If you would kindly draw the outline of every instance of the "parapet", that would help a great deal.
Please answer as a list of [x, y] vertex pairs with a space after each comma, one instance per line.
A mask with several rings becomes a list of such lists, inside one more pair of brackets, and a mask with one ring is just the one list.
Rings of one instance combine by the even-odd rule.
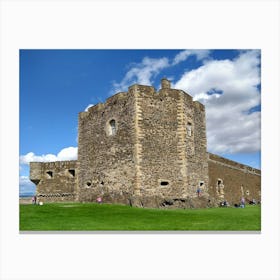
[[77, 160], [67, 160], [63, 161], [58, 161], [48, 162], [44, 162], [42, 163], [42, 167], [43, 169], [56, 168], [60, 169], [61, 168], [71, 168], [76, 166], [77, 164]]
[[201, 103], [198, 101], [194, 101], [193, 103], [195, 107], [199, 109], [201, 111], [205, 111], [205, 106]]
[[142, 93], [145, 92], [145, 94], [149, 94], [151, 95], [156, 93], [156, 91], [154, 87], [153, 86], [149, 86], [145, 85], [133, 84], [135, 85], [130, 86], [128, 92], [132, 93], [134, 92], [138, 93]]
[[31, 181], [37, 185], [44, 176], [46, 172], [53, 172], [54, 168], [55, 170], [68, 169], [73, 169], [77, 168], [78, 162], [77, 160], [71, 160], [67, 161], [63, 161], [47, 162], [30, 162], [30, 175], [29, 177]]
[[107, 100], [103, 103], [99, 103], [90, 107], [89, 107], [87, 111], [81, 112], [79, 113], [79, 117], [82, 119], [87, 118], [90, 114], [95, 113], [97, 113], [104, 110], [107, 105], [109, 105], [117, 103], [119, 101], [125, 99], [123, 98], [127, 98], [127, 93], [125, 92], [120, 92], [116, 94], [106, 99]]
[[222, 157], [211, 153], [208, 153], [208, 160], [212, 161], [217, 163], [231, 168], [240, 170], [247, 173], [252, 173], [257, 175], [261, 175], [261, 171], [258, 169], [253, 168], [247, 165], [242, 164], [228, 159]]
[[99, 103], [95, 105], [90, 107], [88, 110], [88, 112], [93, 113], [91, 112], [103, 110], [104, 108], [104, 103]]
[[113, 95], [106, 99], [105, 106], [108, 104], [111, 104], [119, 101], [120, 100], [121, 100], [127, 97], [127, 93], [125, 92], [120, 92], [118, 93], [117, 93]]
[[80, 112], [79, 115], [80, 119], [84, 119], [88, 118], [91, 114], [98, 113], [104, 110], [107, 105], [113, 105], [124, 99], [129, 97], [130, 94], [135, 94], [138, 96], [144, 96], [158, 94], [162, 96], [175, 96], [184, 95], [188, 102], [193, 102], [194, 106], [203, 112], [205, 109], [204, 105], [197, 101], [193, 101], [193, 97], [187, 93], [182, 90], [176, 89], [171, 88], [171, 82], [166, 78], [161, 78], [161, 89], [157, 92], [153, 86], [136, 84], [130, 85], [127, 92], [120, 92], [113, 95], [106, 99], [105, 103], [99, 103], [90, 107], [86, 112]]

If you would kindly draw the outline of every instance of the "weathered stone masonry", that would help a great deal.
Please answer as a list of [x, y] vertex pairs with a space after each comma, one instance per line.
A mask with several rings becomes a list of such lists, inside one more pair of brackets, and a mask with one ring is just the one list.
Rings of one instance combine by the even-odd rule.
[[[211, 205], [216, 205], [221, 201], [226, 200], [231, 203], [237, 203], [242, 195], [249, 199], [260, 200], [260, 171], [220, 157], [207, 152], [205, 110], [204, 106], [182, 90], [172, 89], [168, 80], [162, 79], [162, 88], [157, 92], [152, 86], [134, 85], [128, 88], [128, 92], [119, 93], [107, 99], [105, 103], [98, 104], [79, 114], [78, 161], [73, 161], [46, 163], [30, 163], [30, 178], [37, 186], [37, 196], [44, 201], [75, 200], [83, 202], [95, 202], [97, 197], [101, 196], [104, 202], [119, 203], [147, 207], [205, 207]], [[202, 189], [201, 196], [197, 196], [197, 188]]]
[[36, 191], [38, 199], [42, 201], [72, 201], [77, 199], [77, 177], [78, 161], [58, 161], [56, 162], [30, 162], [30, 180], [36, 184]]

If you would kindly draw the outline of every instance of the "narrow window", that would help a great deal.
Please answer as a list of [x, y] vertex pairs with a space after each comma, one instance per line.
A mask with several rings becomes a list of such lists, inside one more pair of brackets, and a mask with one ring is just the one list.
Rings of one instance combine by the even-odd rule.
[[53, 172], [51, 171], [47, 171], [46, 174], [47, 174], [47, 178], [52, 178], [53, 176]]
[[167, 181], [161, 181], [160, 184], [161, 186], [165, 186], [169, 185], [169, 182]]
[[192, 136], [192, 125], [189, 121], [187, 124], [187, 134], [188, 136]]
[[109, 123], [109, 135], [112, 136], [116, 134], [116, 122], [113, 118]]
[[217, 182], [217, 191], [219, 195], [224, 195], [224, 187], [223, 180], [222, 179], [218, 179]]
[[69, 169], [68, 171], [71, 177], [75, 177], [75, 169]]

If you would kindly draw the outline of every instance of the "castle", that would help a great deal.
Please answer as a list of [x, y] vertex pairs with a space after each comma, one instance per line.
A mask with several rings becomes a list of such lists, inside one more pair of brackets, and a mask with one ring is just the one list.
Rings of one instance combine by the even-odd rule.
[[242, 196], [250, 200], [261, 200], [261, 171], [207, 152], [205, 107], [182, 90], [172, 89], [167, 79], [161, 79], [161, 89], [157, 92], [154, 87], [135, 84], [129, 87], [128, 92], [120, 92], [108, 98], [105, 103], [100, 103], [79, 114], [78, 141], [78, 159], [73, 161], [47, 162], [30, 162], [30, 180], [36, 184], [37, 197], [41, 201], [68, 201], [95, 202], [98, 197], [102, 197], [104, 202], [126, 204], [143, 207], [204, 207], [217, 205], [222, 201], [226, 200], [231, 204], [239, 202]]

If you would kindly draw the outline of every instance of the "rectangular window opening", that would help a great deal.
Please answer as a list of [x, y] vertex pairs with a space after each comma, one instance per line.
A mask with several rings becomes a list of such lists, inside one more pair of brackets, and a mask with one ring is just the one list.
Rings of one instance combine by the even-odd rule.
[[192, 136], [192, 125], [189, 121], [187, 124], [187, 134], [188, 136]]

